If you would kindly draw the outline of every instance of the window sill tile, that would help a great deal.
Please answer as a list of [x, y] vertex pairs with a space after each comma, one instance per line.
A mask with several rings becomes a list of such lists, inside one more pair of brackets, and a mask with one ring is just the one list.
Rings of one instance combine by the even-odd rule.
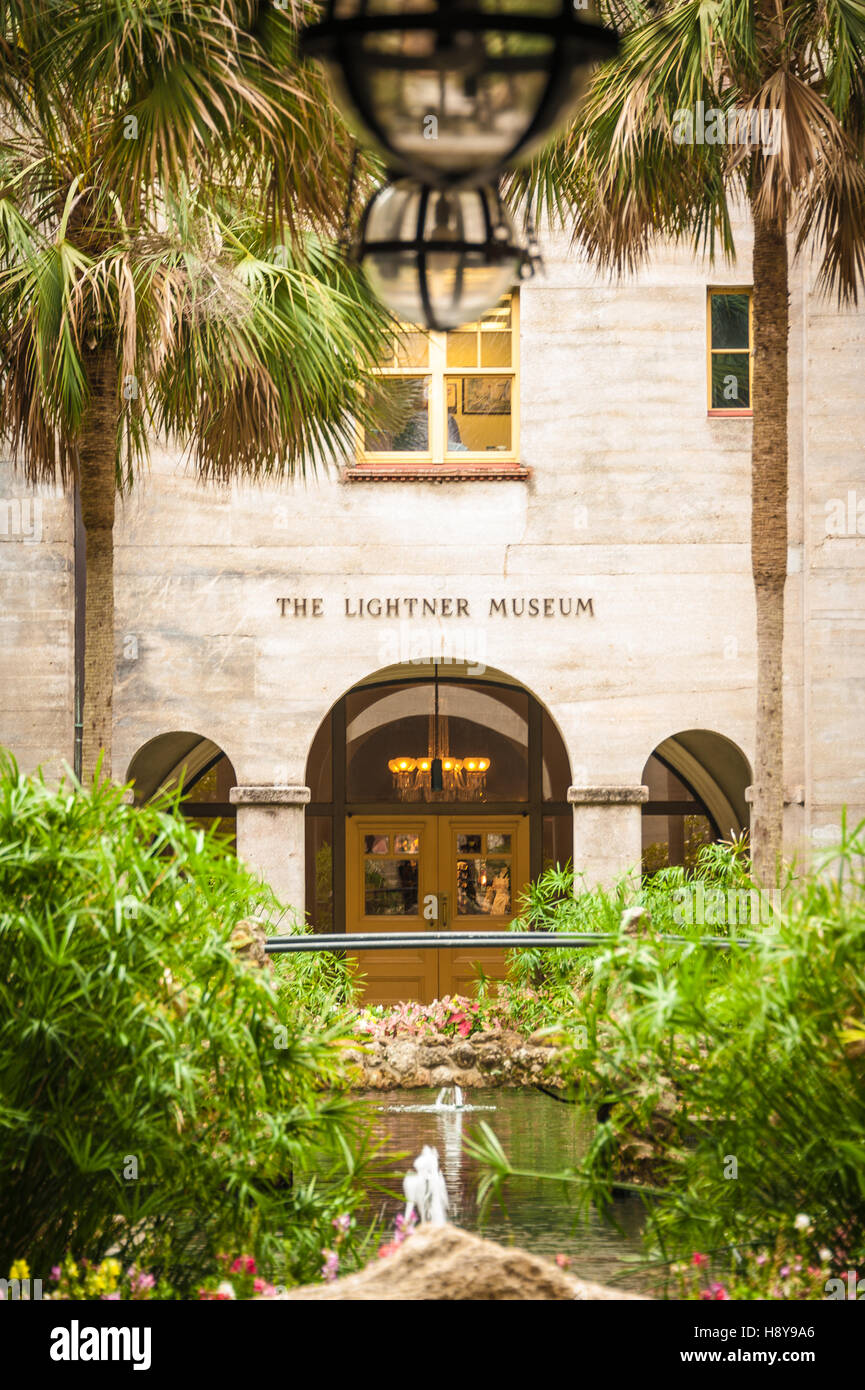
[[487, 463], [477, 462], [406, 465], [402, 463], [361, 464], [341, 469], [342, 482], [419, 482], [522, 481], [528, 480], [531, 476], [531, 469], [518, 462]]

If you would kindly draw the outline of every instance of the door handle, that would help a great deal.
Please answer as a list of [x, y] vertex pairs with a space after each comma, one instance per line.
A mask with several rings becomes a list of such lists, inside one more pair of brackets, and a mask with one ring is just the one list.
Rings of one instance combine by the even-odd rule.
[[439, 926], [443, 929], [448, 928], [448, 899], [447, 894], [439, 894], [440, 909], [439, 914]]

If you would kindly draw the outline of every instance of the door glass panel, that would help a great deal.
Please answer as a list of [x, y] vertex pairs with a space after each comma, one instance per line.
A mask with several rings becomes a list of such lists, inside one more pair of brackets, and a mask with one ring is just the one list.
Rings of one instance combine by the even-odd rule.
[[462, 835], [457, 835], [457, 848], [459, 853], [469, 853], [480, 854], [482, 846], [480, 834], [472, 834]]
[[511, 913], [511, 864], [509, 859], [475, 856], [457, 859], [457, 911], [460, 916], [505, 916]]
[[419, 851], [419, 836], [416, 834], [399, 834], [394, 837], [394, 850], [395, 854], [409, 854], [416, 855]]
[[364, 869], [364, 913], [369, 916], [407, 917], [416, 915], [418, 904], [418, 862], [416, 858], [382, 859], [366, 857]]
[[502, 833], [487, 833], [487, 850], [490, 852], [496, 851], [510, 854], [511, 850], [511, 835]]
[[386, 855], [389, 851], [389, 836], [373, 834], [364, 836], [364, 849], [367, 854], [379, 854]]

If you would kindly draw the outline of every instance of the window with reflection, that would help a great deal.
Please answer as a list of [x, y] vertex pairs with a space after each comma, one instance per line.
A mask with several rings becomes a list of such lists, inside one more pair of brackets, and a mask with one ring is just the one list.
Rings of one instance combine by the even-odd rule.
[[373, 834], [364, 836], [364, 914], [368, 916], [416, 916], [418, 911], [419, 857], [419, 837], [415, 834]]
[[645, 874], [651, 874], [662, 868], [672, 866], [695, 867], [700, 849], [720, 836], [706, 807], [689, 786], [654, 753], [648, 760], [641, 781], [649, 788], [649, 798], [643, 809], [642, 822], [642, 867]]
[[709, 408], [712, 413], [740, 413], [751, 410], [751, 367], [753, 355], [753, 326], [752, 295], [750, 290], [710, 290], [708, 295], [709, 333]]
[[517, 296], [509, 295], [477, 321], [446, 333], [427, 332], [405, 325], [392, 341], [379, 364], [376, 383], [369, 398], [376, 414], [376, 428], [366, 429], [360, 442], [360, 461], [367, 463], [380, 459], [433, 462], [456, 461], [464, 456], [485, 462], [516, 459], [515, 423], [517, 370]]
[[512, 901], [512, 835], [504, 833], [479, 831], [457, 836], [457, 915], [462, 916], [510, 916]]

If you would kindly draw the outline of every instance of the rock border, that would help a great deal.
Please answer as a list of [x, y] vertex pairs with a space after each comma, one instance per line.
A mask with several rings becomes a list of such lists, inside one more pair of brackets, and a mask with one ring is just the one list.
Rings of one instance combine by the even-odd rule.
[[465, 1089], [531, 1085], [540, 1081], [553, 1086], [562, 1084], [555, 1074], [556, 1046], [550, 1037], [537, 1033], [527, 1037], [512, 1030], [488, 1030], [466, 1037], [433, 1034], [416, 1038], [399, 1036], [383, 1040], [374, 1038], [349, 1050], [348, 1059], [356, 1074], [356, 1089], [377, 1090], [409, 1089], [458, 1085]]

